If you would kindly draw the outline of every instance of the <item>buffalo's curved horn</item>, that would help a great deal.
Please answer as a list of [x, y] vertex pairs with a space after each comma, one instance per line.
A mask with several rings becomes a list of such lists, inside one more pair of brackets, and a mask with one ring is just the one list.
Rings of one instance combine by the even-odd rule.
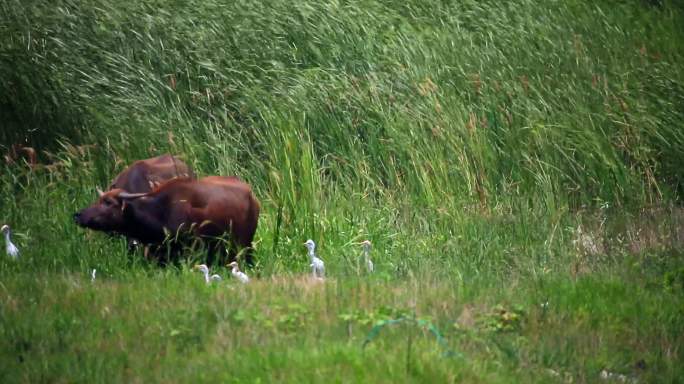
[[96, 190], [99, 196], [101, 197], [105, 194], [104, 193], [99, 187], [100, 186], [96, 187]]
[[126, 199], [135, 199], [147, 196], [147, 193], [136, 193], [120, 192], [118, 195], [119, 198]]

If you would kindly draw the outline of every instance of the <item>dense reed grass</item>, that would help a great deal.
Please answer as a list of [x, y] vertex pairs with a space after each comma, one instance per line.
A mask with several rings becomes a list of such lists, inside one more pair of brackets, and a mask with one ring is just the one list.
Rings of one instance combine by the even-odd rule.
[[[30, 167], [19, 160], [0, 169], [0, 220], [11, 224], [23, 255], [18, 263], [0, 257], [0, 381], [166, 381], [523, 382], [594, 382], [605, 372], [641, 382], [676, 382], [682, 373], [684, 267], [681, 198], [684, 188], [684, 9], [676, 2], [507, 1], [251, 1], [0, 1], [0, 148], [10, 156], [12, 143], [36, 148], [40, 164]], [[252, 184], [263, 205], [257, 236], [255, 283], [245, 288], [229, 282], [209, 288], [188, 267], [203, 256], [192, 252], [178, 265], [162, 269], [126, 252], [125, 241], [81, 230], [70, 221], [72, 213], [93, 201], [95, 185], [105, 186], [128, 162], [166, 152], [179, 154], [201, 174], [236, 174]], [[457, 356], [447, 356], [426, 330], [407, 324], [388, 326], [364, 351], [360, 346], [374, 322], [406, 315], [416, 316], [437, 326]], [[332, 278], [322, 286], [301, 277], [308, 271], [303, 240], [315, 239]], [[364, 276], [357, 241], [371, 239], [377, 274]], [[95, 285], [87, 281], [90, 268], [99, 269]]]

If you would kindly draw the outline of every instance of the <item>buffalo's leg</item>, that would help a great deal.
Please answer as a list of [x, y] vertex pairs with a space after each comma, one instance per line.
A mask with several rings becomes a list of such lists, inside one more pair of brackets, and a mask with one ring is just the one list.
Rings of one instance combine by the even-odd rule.
[[131, 254], [135, 253], [139, 243], [134, 239], [128, 238], [127, 241], [127, 250], [129, 254]]
[[207, 263], [210, 265], [217, 263], [221, 264], [221, 263], [225, 262], [226, 256], [226, 249], [220, 241], [209, 241], [207, 244]]
[[246, 265], [250, 268], [254, 267], [253, 252], [253, 251], [252, 247], [248, 247], [244, 249], [244, 257]]

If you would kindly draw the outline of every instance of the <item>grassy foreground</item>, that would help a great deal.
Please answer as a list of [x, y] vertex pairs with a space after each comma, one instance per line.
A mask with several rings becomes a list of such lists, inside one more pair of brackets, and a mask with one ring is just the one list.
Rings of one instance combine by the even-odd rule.
[[[629, 1], [601, 4], [589, 1], [331, 1], [39, 1], [0, 0], [0, 148], [6, 153], [15, 142], [36, 148], [39, 164], [29, 167], [20, 157], [0, 168], [0, 220], [11, 225], [22, 254], [18, 262], [0, 256], [0, 382], [599, 382], [678, 382], [684, 374], [684, 215], [681, 206], [684, 183], [684, 11], [677, 2]], [[166, 152], [182, 155], [201, 174], [236, 174], [252, 184], [263, 205], [257, 236], [254, 283], [243, 287], [230, 280], [208, 287], [190, 267], [203, 256], [193, 251], [177, 266], [160, 268], [126, 252], [125, 241], [80, 229], [71, 222], [71, 215], [94, 200], [95, 192], [132, 160]], [[310, 282], [303, 240], [315, 239], [330, 275], [324, 285]], [[377, 272], [368, 277], [359, 266], [360, 248], [352, 243], [370, 238]], [[91, 284], [89, 274], [95, 267], [99, 275]]]
[[[95, 284], [79, 274], [25, 276], [24, 280], [3, 285], [3, 348], [0, 363], [5, 373], [2, 381], [163, 382], [270, 382], [275, 381], [414, 382], [597, 382], [602, 370], [644, 382], [676, 382], [681, 374], [681, 294], [662, 290], [660, 273], [643, 273], [644, 263], [661, 264], [663, 260], [630, 260], [629, 265], [613, 267], [621, 273], [591, 274], [575, 280], [553, 274], [527, 278], [511, 277], [495, 282], [460, 282], [423, 276], [386, 283], [377, 279], [330, 279], [324, 284], [313, 283], [305, 278], [292, 276], [264, 278], [244, 287], [232, 281], [208, 287], [193, 272], [154, 272], [96, 279]], [[362, 350], [362, 344], [375, 322], [413, 315], [434, 325], [447, 344], [442, 346], [426, 326], [408, 322], [387, 326]]]
[[[604, 371], [640, 382], [677, 382], [681, 374], [682, 316], [682, 255], [629, 257], [606, 272], [592, 272], [576, 279], [560, 273], [541, 273], [537, 276], [507, 276], [495, 281], [443, 279], [425, 274], [388, 282], [375, 278], [330, 278], [323, 285], [301, 276], [266, 277], [244, 286], [233, 281], [207, 287], [197, 274], [187, 270], [138, 272], [99, 277], [93, 283], [83, 274], [23, 274], [21, 279], [3, 279], [2, 351], [3, 382], [79, 381], [248, 382], [296, 381], [393, 382], [594, 382]], [[363, 348], [363, 343], [375, 323], [408, 316], [426, 322], [421, 324], [409, 322], [387, 325]], [[662, 279], [672, 267], [680, 269], [675, 285]], [[430, 330], [430, 324], [438, 330], [444, 346]]]

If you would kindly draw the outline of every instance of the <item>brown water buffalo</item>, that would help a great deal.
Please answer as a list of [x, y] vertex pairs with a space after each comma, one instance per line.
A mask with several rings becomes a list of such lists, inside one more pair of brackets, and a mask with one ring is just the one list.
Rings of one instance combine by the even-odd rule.
[[235, 177], [210, 176], [201, 179], [179, 178], [171, 180], [146, 193], [129, 193], [120, 188], [116, 188], [103, 193], [97, 202], [75, 214], [74, 219], [78, 225], [95, 230], [113, 233], [118, 233], [146, 244], [159, 245], [172, 238], [169, 243], [175, 249], [195, 239], [202, 239], [209, 247], [210, 260], [216, 250], [225, 250], [219, 238], [225, 234], [230, 235], [230, 261], [235, 259], [237, 247], [246, 248], [245, 259], [248, 264], [252, 266], [251, 248], [254, 235], [256, 231], [260, 206], [249, 185]]
[[118, 188], [131, 193], [142, 193], [150, 191], [164, 182], [174, 178], [183, 177], [194, 179], [195, 174], [186, 163], [176, 157], [167, 154], [155, 157], [136, 161], [116, 176], [109, 188], [110, 190]]

